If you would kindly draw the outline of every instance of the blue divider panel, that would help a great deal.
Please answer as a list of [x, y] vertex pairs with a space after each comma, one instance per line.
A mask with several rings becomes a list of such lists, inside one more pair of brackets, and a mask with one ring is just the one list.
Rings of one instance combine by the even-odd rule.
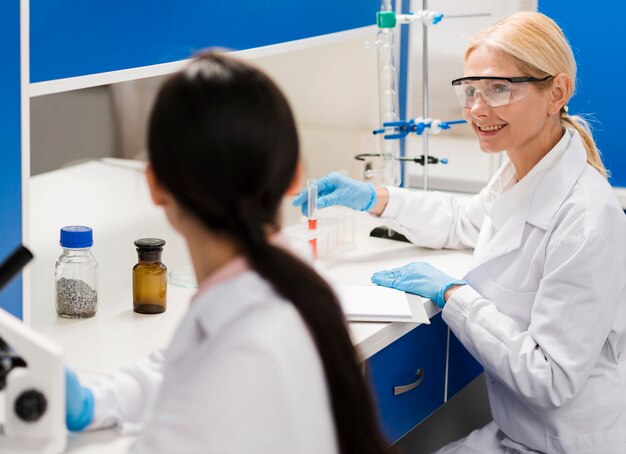
[[[0, 73], [0, 129], [0, 154], [2, 161], [0, 167], [0, 261], [4, 261], [21, 243], [22, 228], [21, 197], [21, 163], [20, 102], [20, 21], [19, 0], [5, 0], [0, 3], [0, 41], [3, 53], [3, 64]], [[0, 307], [21, 318], [22, 314], [22, 287], [21, 278], [16, 278], [0, 292]]]
[[448, 354], [448, 382], [447, 399], [451, 398], [455, 395], [479, 375], [483, 372], [483, 368], [465, 348], [454, 334], [450, 330], [450, 340]]
[[570, 113], [580, 113], [591, 114], [596, 121], [592, 122], [595, 139], [602, 153], [605, 164], [612, 174], [611, 183], [615, 186], [626, 187], [626, 144], [623, 134], [623, 116], [626, 94], [620, 87], [622, 77], [626, 74], [626, 42], [622, 33], [624, 26], [623, 21], [626, 14], [626, 3], [603, 0], [590, 4], [581, 0], [577, 0], [566, 3], [542, 0], [539, 4], [539, 10], [556, 21], [564, 31], [574, 51], [578, 66], [577, 92], [569, 103]]
[[289, 0], [256, 1], [196, 0], [111, 0], [106, 2], [78, 0], [30, 0], [31, 28], [31, 83], [164, 63], [185, 59], [199, 49], [211, 46], [220, 46], [235, 50], [247, 49], [321, 35], [375, 24], [375, 14], [380, 6], [380, 0], [318, 0], [306, 3]]

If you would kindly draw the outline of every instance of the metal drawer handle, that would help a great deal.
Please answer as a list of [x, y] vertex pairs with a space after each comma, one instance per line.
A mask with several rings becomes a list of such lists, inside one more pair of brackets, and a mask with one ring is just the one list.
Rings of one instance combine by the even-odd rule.
[[417, 387], [421, 384], [423, 380], [424, 372], [422, 368], [420, 368], [416, 371], [417, 380], [412, 383], [406, 385], [398, 386], [394, 386], [393, 391], [394, 396], [400, 395], [409, 391]]

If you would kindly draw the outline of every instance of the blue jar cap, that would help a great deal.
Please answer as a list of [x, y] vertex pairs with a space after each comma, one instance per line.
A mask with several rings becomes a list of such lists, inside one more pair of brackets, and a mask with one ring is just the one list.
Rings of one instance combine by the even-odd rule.
[[93, 246], [93, 233], [91, 227], [81, 226], [67, 226], [60, 229], [60, 244], [63, 248], [78, 249], [87, 248]]

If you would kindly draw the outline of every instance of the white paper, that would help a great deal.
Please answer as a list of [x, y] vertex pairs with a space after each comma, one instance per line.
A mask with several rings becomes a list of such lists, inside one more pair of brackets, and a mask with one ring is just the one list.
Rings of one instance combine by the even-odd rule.
[[346, 317], [352, 321], [396, 321], [424, 323], [429, 323], [422, 299], [398, 290], [380, 286], [370, 285], [335, 285], [335, 289]]

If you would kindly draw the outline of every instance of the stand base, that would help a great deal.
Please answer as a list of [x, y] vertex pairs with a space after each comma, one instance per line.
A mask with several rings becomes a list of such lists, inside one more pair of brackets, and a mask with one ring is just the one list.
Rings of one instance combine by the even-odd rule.
[[373, 237], [387, 239], [397, 241], [406, 242], [410, 242], [405, 236], [397, 232], [386, 227], [376, 227], [370, 232], [370, 236]]

